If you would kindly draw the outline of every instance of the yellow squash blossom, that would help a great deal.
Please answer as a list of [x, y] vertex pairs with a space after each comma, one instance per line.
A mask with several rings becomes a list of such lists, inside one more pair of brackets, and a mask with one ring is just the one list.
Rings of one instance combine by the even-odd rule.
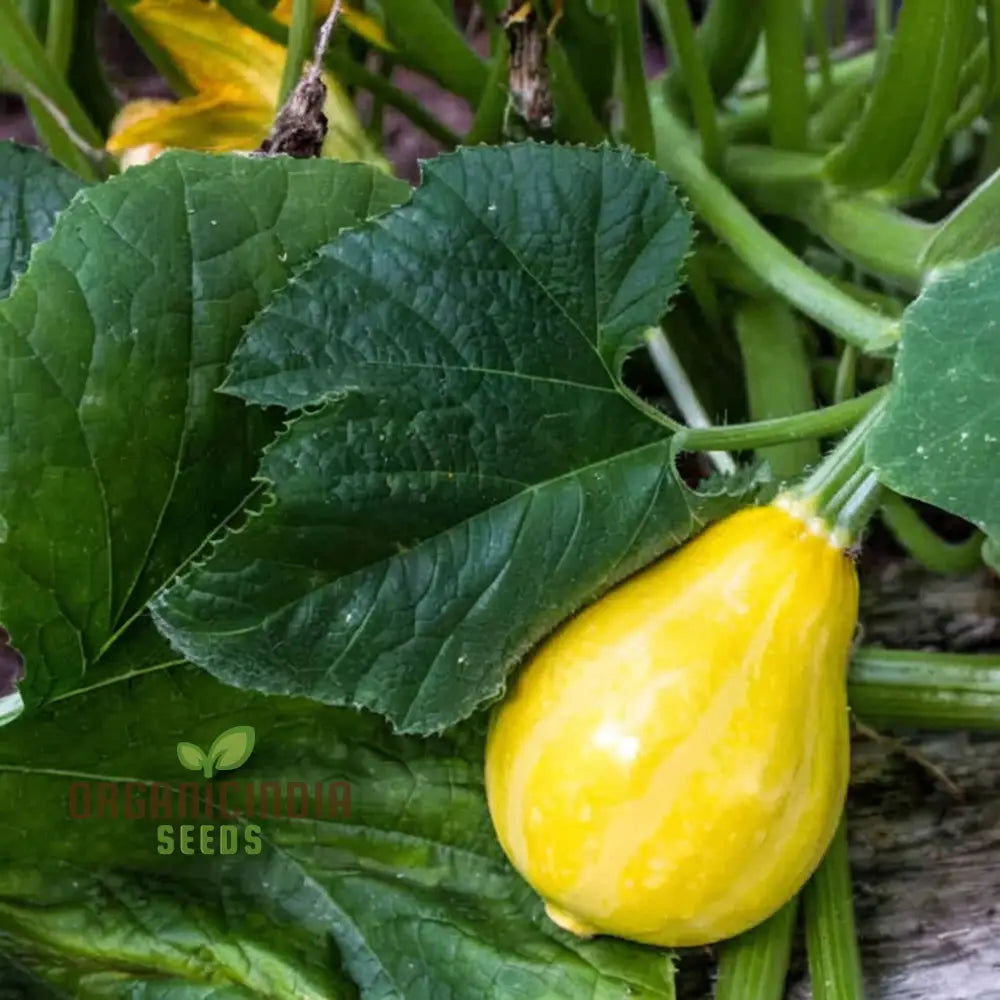
[[[126, 165], [147, 160], [167, 148], [175, 147], [211, 151], [251, 151], [267, 136], [275, 115], [286, 50], [240, 22], [218, 4], [196, 0], [141, 0], [131, 8], [131, 15], [165, 51], [197, 92], [178, 101], [140, 100], [125, 105], [115, 122], [106, 148]], [[331, 76], [323, 75], [329, 92], [324, 110], [330, 124], [323, 155], [346, 160], [360, 160], [387, 166], [362, 129], [350, 98]], [[377, 26], [362, 17], [356, 26], [360, 33], [379, 41]], [[273, 13], [287, 20], [291, 7], [290, 0], [285, 0]]]
[[502, 846], [514, 865], [545, 900], [553, 921], [579, 935], [604, 933], [665, 946], [701, 945], [736, 935], [770, 916], [800, 888], [821, 860], [838, 823], [847, 787], [849, 755], [846, 670], [857, 618], [858, 584], [852, 558], [804, 504], [784, 498], [773, 505], [741, 511], [711, 527], [694, 541], [626, 582], [573, 618], [540, 647], [493, 718], [487, 744], [486, 781], [490, 812]]

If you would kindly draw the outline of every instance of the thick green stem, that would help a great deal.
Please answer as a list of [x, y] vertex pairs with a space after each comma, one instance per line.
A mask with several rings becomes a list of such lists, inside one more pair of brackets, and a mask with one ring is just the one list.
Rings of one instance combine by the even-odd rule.
[[72, 48], [72, 56], [68, 72], [68, 83], [81, 102], [84, 109], [102, 135], [107, 135], [119, 105], [109, 85], [96, 43], [96, 34], [98, 19], [102, 11], [102, 0], [79, 0], [77, 6], [76, 33]]
[[829, 94], [833, 87], [833, 79], [828, 32], [828, 0], [811, 0], [809, 22], [810, 41], [819, 66], [823, 95]]
[[895, 343], [899, 335], [897, 324], [860, 304], [805, 264], [769, 233], [720, 180], [703, 163], [688, 132], [672, 112], [659, 104], [657, 126], [657, 161], [684, 190], [698, 214], [750, 269], [778, 294], [815, 321], [865, 352], [880, 352]]
[[721, 302], [703, 257], [697, 251], [686, 260], [687, 286], [698, 306], [706, 322], [715, 333], [724, 334], [726, 323]]
[[[802, 325], [793, 312], [781, 300], [770, 300], [744, 303], [735, 314], [735, 326], [743, 360], [750, 416], [755, 420], [765, 420], [807, 412], [815, 407], [809, 361], [806, 355]], [[820, 452], [816, 439], [804, 438], [795, 442], [757, 450], [758, 457], [767, 461], [778, 481], [787, 481], [800, 475], [804, 469], [819, 460]]]
[[96, 179], [95, 158], [103, 147], [103, 138], [81, 106], [64, 78], [52, 64], [42, 44], [23, 18], [14, 0], [0, 0], [0, 62], [13, 72], [40, 134], [54, 156], [70, 168], [88, 179]]
[[839, 195], [824, 183], [821, 173], [821, 160], [814, 156], [757, 147], [732, 147], [726, 160], [726, 175], [737, 191], [759, 212], [795, 218], [854, 263], [866, 270], [891, 279], [913, 291], [919, 288], [922, 276], [922, 258], [935, 234], [935, 226], [914, 219], [894, 209], [882, 200], [865, 194]]
[[44, 39], [46, 35], [48, 12], [48, 0], [19, 0], [18, 4], [21, 14], [30, 30], [40, 39]]
[[885, 58], [891, 41], [891, 28], [892, 6], [891, 0], [874, 0], [874, 6], [875, 48], [881, 60]]
[[880, 201], [863, 196], [838, 198], [827, 195], [810, 199], [800, 207], [802, 213], [797, 216], [819, 236], [859, 267], [893, 281], [910, 291], [917, 292], [922, 280], [921, 258], [933, 235], [934, 227], [894, 210]]
[[835, 46], [843, 45], [846, 41], [848, 16], [847, 9], [847, 0], [833, 0], [833, 41]]
[[[831, 523], [847, 505], [852, 504], [851, 497], [860, 489], [867, 496], [869, 489], [864, 481], [867, 477], [867, 471], [864, 466], [864, 455], [867, 438], [871, 430], [881, 417], [885, 403], [885, 397], [881, 396], [822, 462], [795, 491], [796, 496], [813, 507], [822, 516]], [[850, 487], [847, 493], [842, 492], [845, 486]]]
[[656, 152], [644, 64], [644, 49], [639, 12], [639, 0], [615, 0], [615, 9], [617, 16], [623, 78], [626, 137], [633, 148], [647, 156], [652, 156]]
[[958, 97], [960, 80], [967, 52], [975, 0], [949, 0], [956, 8], [954, 19], [949, 21], [943, 37], [929, 87], [924, 87], [925, 114], [907, 157], [886, 187], [889, 197], [907, 199], [918, 194], [940, 151]]
[[725, 425], [702, 429], [680, 431], [678, 441], [681, 448], [691, 451], [715, 449], [742, 450], [777, 445], [807, 438], [821, 438], [839, 433], [857, 424], [887, 394], [887, 389], [882, 387], [843, 403], [788, 417], [750, 423]]
[[945, 574], [959, 574], [968, 573], [982, 564], [981, 550], [983, 537], [978, 531], [966, 540], [958, 543], [950, 543], [941, 538], [928, 526], [910, 504], [898, 494], [886, 492], [882, 499], [881, 519], [902, 547], [921, 563], [934, 572]]
[[840, 403], [853, 397], [856, 391], [857, 351], [852, 345], [845, 345], [840, 358], [838, 362], [833, 397], [835, 403]]
[[867, 723], [883, 728], [915, 728], [937, 730], [969, 729], [1000, 732], [1000, 656], [992, 655], [941, 653], [860, 648], [854, 653], [848, 675], [849, 702], [853, 711]]
[[686, 92], [701, 141], [703, 158], [713, 171], [721, 169], [724, 147], [717, 119], [714, 95], [706, 64], [696, 38], [687, 0], [653, 0], [653, 9], [658, 13], [675, 61], [675, 68], [671, 78], [678, 80]]
[[549, 42], [549, 64], [552, 74], [552, 87], [556, 108], [556, 128], [558, 137], [564, 141], [593, 144], [599, 143], [607, 139], [604, 127], [594, 114], [585, 90], [574, 72], [572, 64], [563, 46], [553, 37]]
[[957, 133], [969, 128], [983, 112], [990, 99], [988, 72], [988, 66], [985, 62], [974, 68], [979, 70], [979, 77], [973, 80], [967, 90], [962, 91], [958, 105], [948, 119], [944, 129], [944, 136], [949, 138]]
[[808, 102], [805, 72], [805, 37], [802, 0], [762, 0], [770, 99], [770, 132], [773, 145], [779, 148], [803, 151], [806, 147], [808, 111]]
[[888, 294], [857, 284], [850, 280], [837, 276], [830, 276], [830, 281], [843, 291], [869, 307], [874, 309], [886, 316], [900, 320], [908, 304], [896, 294]]
[[853, 897], [845, 821], [843, 817], [821, 864], [803, 891], [808, 959], [813, 1000], [864, 1000], [864, 989], [854, 916]]
[[[706, 67], [710, 87], [716, 101], [727, 97], [743, 75], [756, 47], [763, 21], [759, 2], [748, 3], [744, 0], [712, 0], [697, 31], [696, 40], [700, 54], [699, 59]], [[667, 76], [665, 92], [674, 104], [683, 104], [685, 94], [690, 88], [689, 79], [682, 79], [683, 69], [674, 65]], [[651, 5], [666, 33], [663, 0], [655, 0]]]
[[784, 997], [799, 898], [794, 897], [768, 920], [736, 938], [722, 944], [714, 1000], [780, 1000]]
[[850, 544], [858, 539], [877, 509], [883, 493], [883, 489], [874, 471], [863, 464], [844, 484], [827, 505], [819, 511], [820, 516], [832, 526], [834, 537], [841, 539]]
[[281, 108], [299, 80], [314, 43], [314, 34], [317, 7], [316, 0], [293, 0], [291, 23], [289, 29], [286, 57], [279, 91], [278, 108]]
[[1000, 0], [986, 0], [986, 8], [988, 32], [990, 97], [995, 98], [1000, 96]]
[[[877, 188], [889, 185], [899, 192], [928, 166], [927, 153], [933, 154], [954, 102], [954, 94], [961, 69], [971, 13], [976, 0], [907, 0], [901, 12], [896, 33], [861, 119], [844, 140], [827, 158], [826, 169], [832, 182], [852, 189]], [[914, 86], [914, 81], [927, 81], [925, 86]]]
[[810, 146], [821, 150], [842, 140], [857, 119], [870, 88], [870, 79], [857, 79], [831, 93], [829, 97], [812, 115], [809, 122]]
[[[811, 108], [821, 108], [816, 114], [822, 114], [822, 106], [836, 99], [846, 90], [856, 91], [870, 86], [874, 65], [874, 55], [869, 51], [835, 62], [832, 67], [834, 93], [830, 96], [826, 92], [822, 75], [819, 70], [806, 72], [807, 97]], [[748, 141], [764, 138], [770, 111], [770, 94], [765, 90], [757, 94], [733, 100], [734, 110], [720, 117], [720, 128], [726, 141]]]
[[50, 0], [45, 43], [46, 52], [55, 71], [64, 78], [67, 76], [72, 55], [77, 15], [76, 0]]

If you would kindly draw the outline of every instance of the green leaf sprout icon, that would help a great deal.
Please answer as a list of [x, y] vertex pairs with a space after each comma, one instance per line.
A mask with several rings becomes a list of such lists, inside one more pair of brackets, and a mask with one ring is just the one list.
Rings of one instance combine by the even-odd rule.
[[217, 770], [231, 770], [239, 767], [246, 762], [252, 752], [255, 742], [255, 729], [248, 725], [240, 725], [226, 730], [214, 740], [207, 754], [196, 744], [183, 741], [177, 744], [177, 755], [180, 762], [187, 770], [202, 771], [205, 778], [211, 778]]

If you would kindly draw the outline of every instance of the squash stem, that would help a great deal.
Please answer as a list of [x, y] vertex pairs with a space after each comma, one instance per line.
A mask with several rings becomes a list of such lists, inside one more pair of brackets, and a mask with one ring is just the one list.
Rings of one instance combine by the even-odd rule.
[[698, 44], [689, 8], [685, 0], [653, 0], [651, 7], [665, 32], [676, 64], [671, 74], [683, 84], [701, 140], [703, 158], [711, 170], [720, 171], [723, 162], [724, 144], [718, 124], [716, 106], [708, 69]]
[[843, 527], [854, 538], [873, 513], [878, 484], [873, 474], [864, 466], [864, 455], [868, 434], [881, 417], [886, 401], [882, 396], [855, 426], [792, 494], [797, 501], [818, 515], [832, 527]]
[[681, 448], [692, 451], [720, 448], [739, 450], [781, 444], [807, 438], [819, 438], [836, 434], [853, 426], [887, 394], [888, 387], [883, 386], [843, 402], [790, 416], [751, 422], [700, 428], [690, 428], [679, 431]]
[[865, 722], [883, 729], [922, 729], [940, 731], [963, 729], [991, 732], [1000, 732], [1000, 656], [992, 654], [941, 653], [918, 650], [890, 650], [870, 647], [855, 649], [848, 674], [848, 698], [852, 711]]
[[931, 571], [944, 574], [961, 574], [970, 572], [982, 564], [981, 550], [984, 536], [978, 529], [967, 539], [957, 543], [947, 541], [936, 534], [924, 521], [913, 507], [900, 495], [887, 491], [881, 501], [881, 519], [900, 545]]
[[864, 1000], [864, 991], [853, 909], [853, 899], [845, 823], [843, 817], [825, 857], [803, 892], [808, 959], [812, 993], [815, 1000]]
[[794, 897], [766, 921], [736, 938], [723, 943], [714, 1000], [783, 1000], [798, 906], [798, 897]]
[[[848, 545], [855, 541], [876, 511], [882, 494], [882, 487], [874, 471], [864, 463], [835, 497], [837, 504], [834, 537], [843, 538]], [[826, 512], [822, 511], [820, 516], [826, 516]]]

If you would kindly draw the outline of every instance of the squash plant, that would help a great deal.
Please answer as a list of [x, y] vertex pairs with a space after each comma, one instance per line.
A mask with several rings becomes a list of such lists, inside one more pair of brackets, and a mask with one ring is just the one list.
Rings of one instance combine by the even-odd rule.
[[[855, 492], [855, 527], [875, 511], [906, 549], [940, 573], [996, 564], [1000, 271], [996, 116], [1000, 70], [1000, 24], [996, 0], [905, 0], [897, 18], [878, 0], [871, 47], [842, 46], [842, 2], [712, 0], [697, 28], [681, 0], [649, 0], [646, 13], [670, 46], [672, 70], [656, 78], [643, 72], [640, 8], [633, 0], [480, 5], [492, 41], [488, 58], [471, 48], [451, 4], [430, 0], [353, 4], [353, 33], [337, 32], [324, 64], [339, 86], [399, 110], [452, 149], [424, 164], [418, 187], [392, 177], [366, 138], [364, 163], [171, 151], [120, 174], [100, 151], [113, 126], [87, 37], [93, 5], [49, 4], [42, 34], [27, 5], [0, 0], [0, 60], [5, 82], [26, 94], [40, 135], [62, 164], [11, 143], [0, 147], [0, 662], [0, 983], [11, 996], [172, 998], [673, 997], [676, 953], [608, 937], [579, 938], [558, 928], [504, 857], [490, 823], [482, 781], [486, 716], [522, 662], [560, 624], [721, 517], [770, 498], [804, 473]], [[863, 719], [883, 727], [1000, 728], [1000, 670], [996, 659], [855, 649], [847, 699]], [[844, 823], [802, 895], [814, 997], [861, 997]], [[717, 997], [781, 997], [797, 913], [797, 899], [721, 950]], [[307, 0], [282, 13], [250, 0], [219, 3], [252, 36], [288, 48], [282, 95], [303, 65], [318, 10]], [[429, 77], [473, 107], [469, 134], [458, 137], [391, 80], [394, 64]], [[526, 116], [511, 25], [528, 25], [548, 62], [537, 65], [552, 121]], [[112, 4], [183, 97], [195, 91], [139, 4]], [[946, 542], [921, 518], [915, 498], [967, 524], [965, 541]], [[316, 807], [331, 782], [344, 792], [334, 809]], [[285, 807], [250, 814], [277, 786]], [[222, 788], [244, 796], [242, 816], [228, 812]], [[164, 805], [186, 786], [188, 814]]]

